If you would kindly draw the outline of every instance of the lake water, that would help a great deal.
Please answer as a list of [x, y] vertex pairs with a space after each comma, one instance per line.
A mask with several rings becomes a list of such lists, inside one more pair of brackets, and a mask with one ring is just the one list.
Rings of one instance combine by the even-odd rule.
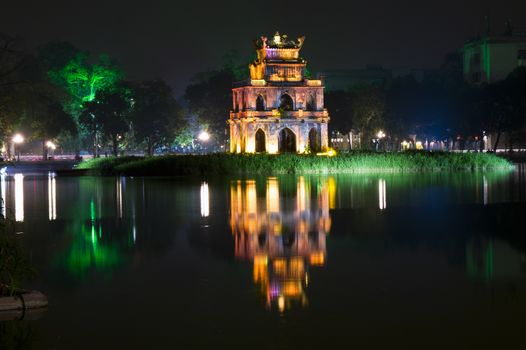
[[526, 215], [526, 172], [523, 166], [507, 173], [411, 174], [335, 176], [292, 176], [200, 179], [25, 176], [1, 177], [1, 195], [7, 207], [5, 214], [14, 221], [18, 241], [38, 271], [37, 277], [25, 284], [48, 295], [50, 307], [35, 320], [0, 322], [0, 343], [7, 349], [64, 349], [259, 348], [270, 349], [335, 348], [337, 344], [391, 346], [395, 344], [494, 347], [523, 338], [526, 321], [526, 241], [524, 226]]

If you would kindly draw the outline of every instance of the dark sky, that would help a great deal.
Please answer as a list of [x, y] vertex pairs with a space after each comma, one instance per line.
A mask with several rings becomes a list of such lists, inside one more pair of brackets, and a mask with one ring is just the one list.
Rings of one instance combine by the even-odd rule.
[[107, 53], [123, 65], [132, 79], [163, 77], [173, 86], [177, 94], [181, 94], [189, 80], [195, 73], [219, 66], [224, 53], [234, 48], [249, 57], [252, 49], [252, 40], [263, 34], [270, 36], [277, 30], [295, 37], [302, 34], [307, 36], [302, 56], [309, 60], [311, 71], [336, 68], [361, 68], [368, 64], [380, 64], [393, 69], [430, 68], [438, 66], [446, 53], [457, 49], [466, 40], [484, 29], [484, 15], [490, 14], [493, 31], [502, 31], [505, 19], [509, 17], [517, 27], [526, 25], [526, 1], [512, 0], [490, 1], [486, 0], [400, 1], [389, 0], [347, 1], [319, 0], [315, 3], [297, 0], [289, 1], [217, 1], [208, 3], [200, 0], [171, 1], [139, 0], [117, 1], [82, 1], [69, 0], [23, 1], [5, 0], [0, 7], [0, 31], [23, 37], [30, 48], [50, 40], [65, 40], [93, 53]]

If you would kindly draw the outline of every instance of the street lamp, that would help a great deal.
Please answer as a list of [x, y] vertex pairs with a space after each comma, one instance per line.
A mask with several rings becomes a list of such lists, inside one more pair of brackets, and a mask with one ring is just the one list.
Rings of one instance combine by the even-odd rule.
[[[56, 148], [56, 144], [50, 140], [46, 142], [46, 146], [48, 149], [48, 154], [46, 158], [49, 159], [49, 154], [50, 152], [55, 150]], [[54, 156], [54, 151], [53, 154], [51, 156]]]
[[198, 135], [198, 139], [201, 141], [205, 142], [209, 140], [210, 139], [210, 135], [207, 131], [203, 131]]
[[[12, 139], [13, 143], [16, 145], [20, 144], [24, 142], [24, 137], [20, 134], [15, 134]], [[20, 154], [19, 149], [20, 148], [16, 147], [16, 152], [15, 152], [17, 155], [17, 161], [20, 161]]]
[[46, 145], [49, 149], [54, 150], [56, 149], [56, 145], [51, 141], [47, 141], [46, 144]]
[[379, 144], [382, 138], [384, 138], [386, 136], [384, 132], [385, 131], [380, 130], [380, 132], [379, 130], [376, 136], [378, 137], [375, 140], [376, 146], [376, 150], [377, 152], [379, 148]]

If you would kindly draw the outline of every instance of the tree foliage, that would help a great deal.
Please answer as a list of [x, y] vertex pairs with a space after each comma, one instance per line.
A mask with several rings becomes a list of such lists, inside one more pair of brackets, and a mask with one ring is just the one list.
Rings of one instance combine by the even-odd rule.
[[176, 130], [182, 121], [182, 110], [173, 96], [172, 90], [163, 80], [148, 80], [135, 85], [133, 89], [133, 109], [131, 113], [130, 118], [133, 128], [134, 135], [137, 141], [144, 144], [147, 154], [153, 155], [155, 149], [159, 147], [171, 144]]

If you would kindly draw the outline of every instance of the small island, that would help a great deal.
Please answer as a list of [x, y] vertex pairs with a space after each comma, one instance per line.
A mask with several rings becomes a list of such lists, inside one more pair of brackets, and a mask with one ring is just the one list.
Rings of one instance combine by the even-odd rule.
[[73, 174], [104, 175], [148, 176], [218, 175], [293, 174], [368, 173], [436, 171], [461, 171], [508, 170], [513, 168], [512, 164], [508, 161], [491, 153], [458, 153], [410, 151], [396, 153], [354, 152], [331, 155], [330, 153], [317, 155], [285, 154], [270, 155], [266, 154], [243, 154], [171, 155], [152, 157], [113, 157], [92, 159], [79, 164]]

